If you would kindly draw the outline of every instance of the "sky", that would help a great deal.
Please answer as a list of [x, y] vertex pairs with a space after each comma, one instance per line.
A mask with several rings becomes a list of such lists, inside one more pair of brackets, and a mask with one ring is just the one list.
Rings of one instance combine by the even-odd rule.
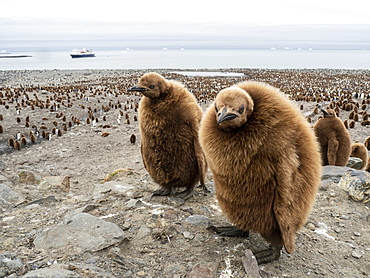
[[[268, 32], [272, 35], [278, 31], [280, 36], [287, 30], [291, 30], [290, 26], [309, 25], [328, 25], [341, 26], [366, 25], [366, 32], [370, 29], [370, 10], [365, 0], [340, 1], [336, 0], [255, 0], [251, 1], [229, 0], [220, 1], [210, 0], [186, 0], [182, 1], [168, 0], [106, 0], [102, 1], [64, 0], [60, 1], [40, 0], [0, 0], [0, 39], [54, 37], [65, 35], [72, 36], [112, 36], [116, 34], [176, 34], [180, 35], [191, 34], [242, 35], [252, 31], [256, 37], [261, 30], [263, 36]], [[330, 35], [333, 27], [325, 29], [321, 36]], [[305, 30], [299, 32], [295, 32], [292, 36], [302, 35]], [[322, 32], [317, 28], [307, 33]], [[340, 26], [336, 31], [340, 35]], [[359, 36], [368, 36], [369, 32]], [[352, 36], [350, 32], [345, 35]]]
[[225, 1], [205, 0], [187, 0], [183, 1], [165, 0], [138, 0], [124, 1], [120, 0], [88, 1], [65, 0], [61, 1], [39, 0], [0, 0], [0, 18], [20, 18], [80, 20], [103, 22], [147, 21], [152, 22], [172, 21], [185, 22], [232, 22], [254, 24], [370, 24], [370, 12], [365, 0], [340, 1], [336, 0], [310, 0], [306, 1], [288, 0], [265, 0], [251, 1], [229, 0]]

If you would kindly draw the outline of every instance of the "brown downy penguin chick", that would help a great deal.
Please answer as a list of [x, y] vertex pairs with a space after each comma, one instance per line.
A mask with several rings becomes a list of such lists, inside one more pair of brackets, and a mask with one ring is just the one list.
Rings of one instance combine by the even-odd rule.
[[347, 164], [351, 151], [351, 141], [350, 136], [347, 130], [342, 121], [338, 118], [333, 110], [329, 109], [326, 111], [322, 109], [323, 115], [324, 113], [324, 118], [319, 119], [314, 126], [314, 131], [318, 139], [320, 146], [323, 165], [327, 165], [344, 166]]
[[[264, 83], [256, 82], [245, 82], [233, 87], [222, 90], [217, 96], [214, 102], [214, 107], [210, 107], [203, 118], [200, 129], [200, 141], [210, 168], [213, 174], [218, 202], [222, 210], [233, 224], [243, 231], [251, 230], [260, 233], [271, 245], [269, 249], [255, 253], [258, 263], [264, 263], [279, 259], [283, 245], [289, 254], [294, 250], [296, 233], [304, 224], [313, 204], [321, 176], [321, 163], [319, 147], [311, 127], [296, 107], [275, 88]], [[225, 227], [220, 228], [212, 227], [218, 232], [227, 235], [237, 232], [235, 228]]]
[[370, 172], [370, 158], [369, 156], [367, 166], [364, 170], [368, 172]]
[[365, 145], [357, 141], [351, 145], [351, 152], [350, 156], [353, 157], [355, 157], [360, 159], [363, 161], [363, 165], [360, 169], [360, 170], [362, 169], [366, 170], [367, 169], [368, 159], [368, 151]]
[[370, 137], [368, 137], [364, 142], [365, 147], [369, 150], [370, 150]]
[[184, 86], [177, 82], [168, 80], [156, 73], [148, 73], [140, 78], [137, 85], [127, 90], [141, 92], [143, 96], [139, 104], [139, 125], [141, 137], [141, 153], [145, 167], [154, 181], [160, 185], [161, 189], [155, 191], [153, 195], [159, 195], [163, 196], [168, 195], [176, 188], [185, 187], [186, 190], [175, 195], [186, 200], [192, 196], [193, 189], [198, 182], [205, 188], [205, 177], [207, 170], [207, 166], [204, 154], [200, 146], [198, 134], [200, 121], [202, 117], [203, 113], [195, 98]]
[[135, 144], [136, 140], [136, 136], [137, 135], [133, 134], [130, 136], [130, 140], [131, 144]]

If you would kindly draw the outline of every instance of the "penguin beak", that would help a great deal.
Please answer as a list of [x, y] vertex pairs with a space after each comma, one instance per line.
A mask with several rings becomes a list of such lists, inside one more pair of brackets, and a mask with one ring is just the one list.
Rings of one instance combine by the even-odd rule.
[[322, 111], [324, 115], [329, 115], [327, 111], [323, 109], [320, 110]]
[[127, 88], [127, 92], [144, 92], [149, 91], [148, 89], [141, 87], [135, 86], [133, 87], [132, 87], [128, 89]]
[[217, 122], [218, 124], [222, 123], [222, 122], [231, 120], [236, 118], [237, 117], [239, 116], [233, 113], [226, 113], [226, 108], [224, 108], [219, 116], [218, 115]]

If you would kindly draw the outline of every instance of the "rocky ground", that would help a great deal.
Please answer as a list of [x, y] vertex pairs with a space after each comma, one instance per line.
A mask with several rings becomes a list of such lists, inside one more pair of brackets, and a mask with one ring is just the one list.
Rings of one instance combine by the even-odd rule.
[[[140, 153], [140, 136], [136, 119], [139, 95], [125, 93], [127, 88], [134, 85], [137, 79], [146, 71], [108, 70], [62, 71], [0, 71], [0, 89], [1, 95], [0, 112], [4, 119], [0, 121], [3, 131], [0, 135], [0, 277], [246, 277], [251, 268], [246, 261], [246, 250], [258, 250], [268, 246], [258, 234], [252, 233], [249, 238], [223, 238], [206, 229], [210, 224], [223, 225], [228, 223], [219, 208], [214, 193], [207, 193], [196, 187], [194, 197], [186, 201], [170, 197], [151, 197], [151, 192], [157, 188], [143, 166]], [[370, 277], [370, 218], [369, 203], [355, 202], [337, 184], [347, 167], [324, 167], [325, 174], [312, 212], [307, 223], [297, 235], [295, 252], [291, 254], [283, 253], [279, 261], [258, 266], [258, 271], [248, 277], [361, 277]], [[250, 79], [268, 82], [292, 96], [301, 95], [324, 94], [341, 90], [353, 93], [366, 93], [370, 91], [366, 82], [369, 71], [315, 70], [260, 70], [230, 69], [226, 72], [239, 72], [242, 76], [227, 74], [218, 77], [180, 75], [161, 70], [156, 71], [169, 78], [174, 78], [184, 83], [196, 96], [205, 110], [218, 91], [237, 82]], [[313, 125], [320, 114], [312, 114], [316, 104], [321, 103], [325, 108], [330, 102], [327, 98], [305, 101], [299, 100], [296, 105], [303, 105], [302, 114], [311, 115]], [[352, 140], [363, 142], [370, 135], [369, 126], [362, 126], [359, 121], [349, 130]], [[19, 151], [7, 145], [9, 138], [16, 138], [17, 132], [24, 135], [26, 143]], [[42, 186], [50, 176], [65, 177], [64, 187]], [[41, 133], [34, 144], [30, 141], [29, 132], [37, 130]], [[29, 100], [38, 100], [44, 107], [27, 103], [26, 91]], [[213, 189], [212, 173], [207, 174], [207, 185]], [[341, 120], [348, 119], [349, 111], [340, 111]], [[46, 140], [41, 134], [43, 130], [52, 134]], [[53, 127], [62, 131], [60, 136], [53, 134]], [[136, 137], [136, 143], [129, 142], [133, 133]]]

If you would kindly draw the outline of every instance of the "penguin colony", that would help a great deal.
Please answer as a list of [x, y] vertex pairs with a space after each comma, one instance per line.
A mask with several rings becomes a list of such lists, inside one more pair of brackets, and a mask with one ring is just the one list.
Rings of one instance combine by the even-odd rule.
[[[76, 126], [83, 125], [91, 126], [96, 134], [105, 135], [110, 133], [103, 130], [114, 128], [115, 124], [107, 114], [115, 111], [117, 117], [125, 116], [125, 120], [122, 125], [128, 124], [130, 120], [137, 121], [137, 116], [138, 102], [136, 102], [138, 93], [127, 93], [126, 90], [128, 84], [133, 81], [131, 77], [120, 77], [120, 85], [110, 86], [90, 86], [82, 84], [66, 85], [53, 86], [53, 85], [44, 86], [29, 84], [16, 87], [6, 87], [0, 88], [0, 141], [6, 142], [10, 149], [2, 148], [7, 152], [13, 149], [19, 150], [25, 147], [61, 136], [73, 130]], [[23, 141], [22, 143], [18, 137], [18, 132], [21, 136]], [[45, 115], [38, 118], [37, 114]], [[105, 80], [104, 78], [100, 81], [104, 84]], [[128, 143], [131, 138], [127, 138]]]
[[341, 120], [337, 116], [334, 110], [330, 109], [326, 110], [322, 109], [324, 117], [318, 120], [314, 127], [314, 131], [318, 139], [321, 149], [321, 154], [323, 165], [345, 166], [347, 163], [351, 153], [351, 139], [349, 134], [345, 126]]
[[200, 146], [198, 138], [199, 126], [203, 113], [195, 98], [184, 86], [174, 81], [167, 80], [157, 73], [148, 73], [140, 78], [137, 86], [131, 88], [127, 91], [135, 91], [144, 94], [139, 105], [139, 123], [141, 138], [141, 153], [145, 167], [154, 181], [160, 185], [162, 188], [154, 192], [154, 195], [170, 195], [176, 188], [186, 187], [185, 191], [175, 195], [185, 199], [189, 198], [192, 194], [193, 189], [198, 182], [205, 188], [205, 177], [207, 170], [207, 166], [204, 154]]
[[217, 198], [222, 210], [233, 224], [243, 231], [251, 230], [260, 233], [271, 245], [270, 249], [255, 254], [259, 264], [278, 259], [280, 255], [280, 251], [283, 245], [288, 253], [293, 252], [295, 245], [295, 234], [304, 224], [313, 204], [317, 189], [321, 179], [321, 163], [319, 146], [308, 123], [296, 107], [275, 88], [266, 84], [257, 82], [245, 82], [223, 90], [215, 97], [214, 106], [209, 108], [202, 121], [200, 131], [200, 141], [214, 178]]
[[[57, 129], [61, 135], [67, 134], [77, 126], [86, 124], [86, 118], [90, 118], [90, 125], [99, 130], [114, 128], [118, 120], [116, 116], [123, 112], [131, 118], [122, 120], [120, 124], [134, 123], [137, 111], [139, 94], [125, 91], [141, 76], [143, 71], [125, 70], [115, 70], [113, 71], [72, 71], [38, 72], [34, 71], [14, 72], [4, 73], [4, 81], [0, 85], [0, 109], [0, 119], [3, 131], [0, 135], [0, 142], [7, 145], [8, 139], [14, 138], [18, 131], [26, 137], [27, 144], [22, 147], [33, 146], [30, 131], [34, 134], [37, 144], [44, 140], [52, 140], [58, 136], [52, 132], [54, 120], [58, 122]], [[246, 76], [213, 76], [189, 76], [166, 72], [166, 77], [175, 79], [183, 83], [196, 97], [199, 102], [203, 105], [211, 102], [219, 91], [245, 79], [262, 80], [272, 85], [277, 86], [293, 100], [302, 102], [331, 103], [328, 107], [334, 110], [345, 122], [350, 109], [355, 110], [358, 115], [358, 122], [349, 118], [348, 129], [362, 129], [370, 125], [369, 115], [370, 111], [370, 86], [364, 83], [357, 71], [348, 71], [326, 70], [321, 72], [314, 70], [264, 70], [254, 69], [240, 71]], [[49, 137], [43, 137], [41, 126], [46, 127], [45, 134]], [[112, 117], [107, 114], [117, 112], [112, 123]], [[5, 151], [13, 151], [14, 147], [8, 147]], [[363, 138], [352, 138], [363, 142]], [[127, 135], [126, 142], [131, 141]], [[38, 119], [35, 115], [43, 115]], [[17, 116], [21, 121], [17, 123]], [[312, 118], [313, 124], [316, 119]]]

